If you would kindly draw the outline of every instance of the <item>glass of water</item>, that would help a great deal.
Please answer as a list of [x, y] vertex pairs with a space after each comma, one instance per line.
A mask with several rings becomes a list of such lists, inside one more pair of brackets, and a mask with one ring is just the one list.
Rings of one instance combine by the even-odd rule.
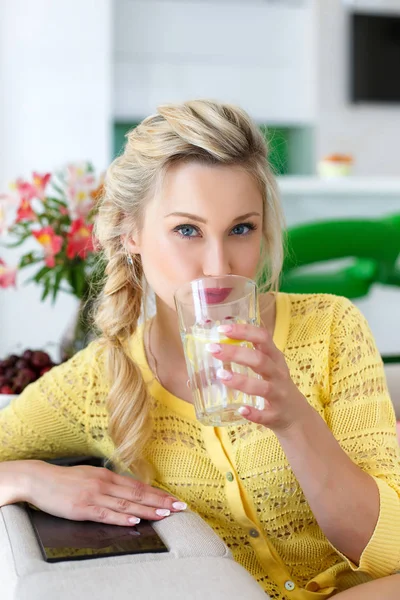
[[207, 343], [228, 344], [253, 348], [250, 342], [231, 339], [218, 331], [218, 326], [236, 323], [259, 325], [259, 312], [256, 282], [241, 276], [229, 275], [219, 277], [207, 277], [193, 281], [179, 288], [175, 293], [175, 302], [178, 315], [180, 331], [197, 419], [204, 425], [217, 426], [233, 425], [244, 420], [238, 411], [241, 406], [251, 406], [260, 409], [264, 409], [264, 399], [228, 388], [217, 377], [216, 372], [221, 368], [250, 377], [260, 377], [249, 368], [232, 362], [222, 362], [207, 351]]

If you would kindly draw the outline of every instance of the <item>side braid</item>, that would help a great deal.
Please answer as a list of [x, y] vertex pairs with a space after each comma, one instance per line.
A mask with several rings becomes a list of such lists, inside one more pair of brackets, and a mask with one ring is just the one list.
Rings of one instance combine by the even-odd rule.
[[107, 405], [109, 416], [109, 433], [117, 449], [116, 459], [136, 472], [143, 471], [143, 451], [150, 432], [149, 405], [148, 391], [139, 368], [130, 357], [126, 344], [136, 329], [141, 310], [143, 296], [141, 282], [143, 273], [140, 257], [136, 256], [132, 267], [128, 265], [126, 256], [121, 249], [110, 257], [106, 270], [106, 281], [98, 305], [96, 317], [96, 325], [101, 330], [103, 343], [106, 348], [106, 367], [111, 384]]

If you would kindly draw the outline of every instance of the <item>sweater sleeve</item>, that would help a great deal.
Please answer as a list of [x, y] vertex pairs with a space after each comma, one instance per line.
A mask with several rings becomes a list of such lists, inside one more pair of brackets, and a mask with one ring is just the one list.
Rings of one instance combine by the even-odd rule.
[[373, 477], [379, 490], [380, 506], [379, 518], [372, 536], [361, 556], [359, 566], [355, 565], [345, 557], [352, 570], [365, 572], [375, 578], [384, 576], [400, 571], [400, 451], [396, 433], [396, 424], [394, 410], [387, 388], [383, 364], [372, 334], [366, 320], [355, 306], [348, 299], [340, 298], [335, 305], [332, 326], [330, 346], [330, 400], [325, 410], [327, 423], [341, 446], [353, 461], [362, 469]]
[[6, 461], [24, 459], [50, 459], [69, 456], [89, 455], [87, 411], [88, 400], [94, 390], [96, 379], [94, 364], [93, 344], [77, 354], [68, 361], [54, 368], [28, 387], [6, 407], [0, 411], [0, 461]]

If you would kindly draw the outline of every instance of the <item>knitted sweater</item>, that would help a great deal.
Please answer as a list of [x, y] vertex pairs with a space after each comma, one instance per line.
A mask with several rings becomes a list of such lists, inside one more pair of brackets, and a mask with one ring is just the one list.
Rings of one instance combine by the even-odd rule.
[[[146, 361], [142, 329], [138, 330], [130, 344], [133, 357], [140, 366], [152, 397], [153, 434], [147, 448], [147, 458], [154, 467], [154, 485], [163, 488], [184, 501], [206, 521], [230, 548], [235, 559], [255, 577], [272, 599], [312, 600], [329, 598], [339, 590], [400, 570], [400, 454], [396, 435], [394, 411], [388, 395], [382, 363], [366, 321], [349, 300], [329, 295], [295, 295], [278, 293], [274, 342], [284, 354], [293, 380], [312, 406], [327, 423], [340, 445], [353, 461], [375, 478], [380, 494], [380, 515], [374, 532], [357, 566], [335, 549], [321, 531], [274, 433], [265, 427], [248, 422], [223, 428], [205, 427], [195, 420], [194, 406], [168, 393], [153, 376]], [[70, 455], [111, 456], [114, 446], [107, 432], [108, 418], [105, 406], [108, 383], [94, 363], [95, 342], [67, 362], [55, 368], [29, 387], [9, 406], [0, 412], [0, 460], [56, 457]], [[332, 474], [340, 486], [340, 472]]]

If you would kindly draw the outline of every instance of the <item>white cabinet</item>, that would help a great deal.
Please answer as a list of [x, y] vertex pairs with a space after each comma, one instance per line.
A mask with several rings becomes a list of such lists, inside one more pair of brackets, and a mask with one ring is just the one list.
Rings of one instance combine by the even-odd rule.
[[210, 97], [240, 104], [257, 120], [270, 123], [298, 124], [314, 122], [316, 107], [316, 49], [316, 0], [288, 0], [283, 2], [219, 0], [199, 1], [171, 0], [116, 0], [114, 7], [114, 115], [119, 120], [128, 120], [145, 116], [161, 103], [199, 97]]

